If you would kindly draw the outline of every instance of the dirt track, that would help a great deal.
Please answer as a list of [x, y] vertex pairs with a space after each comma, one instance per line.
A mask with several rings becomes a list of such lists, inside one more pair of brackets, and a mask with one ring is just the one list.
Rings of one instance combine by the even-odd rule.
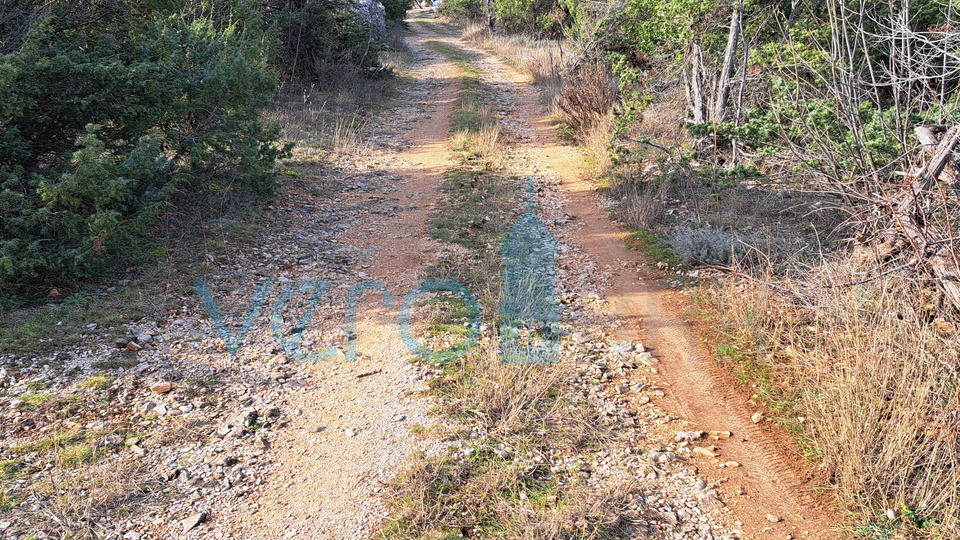
[[[567, 213], [576, 217], [565, 231], [569, 242], [585, 253], [610, 277], [601, 293], [611, 313], [624, 323], [613, 332], [618, 339], [646, 343], [660, 361], [657, 371], [667, 394], [659, 406], [704, 431], [732, 431], [735, 436], [722, 442], [723, 461], [738, 461], [743, 467], [718, 468], [718, 460], [696, 460], [702, 476], [725, 487], [725, 501], [748, 538], [836, 538], [837, 517], [816, 505], [790, 463], [790, 450], [775, 447], [783, 438], [769, 435], [749, 418], [754, 411], [725, 382], [689, 326], [669, 309], [655, 272], [625, 246], [626, 232], [607, 218], [585, 177], [589, 174], [578, 151], [559, 144], [553, 127], [541, 112], [535, 91], [522, 76], [492, 56], [469, 46], [438, 23], [417, 24], [408, 41], [417, 59], [410, 71], [420, 82], [411, 95], [424, 101], [413, 130], [403, 135], [412, 145], [383, 167], [386, 173], [401, 177], [392, 196], [399, 209], [391, 215], [369, 213], [341, 234], [354, 250], [368, 255], [360, 278], [384, 281], [399, 297], [419, 281], [422, 270], [442, 248], [429, 238], [428, 222], [450, 154], [446, 143], [460, 80], [457, 68], [441, 55], [431, 51], [424, 41], [437, 38], [471, 53], [493, 87], [510, 94], [518, 106], [510, 121], [529, 126], [533, 137], [515, 139], [518, 149], [534, 159], [532, 165], [561, 180], [559, 193]], [[372, 536], [387, 512], [377, 493], [382, 483], [401, 469], [403, 457], [416, 450], [441, 451], [410, 433], [409, 424], [427, 422], [428, 401], [406, 397], [423, 386], [421, 374], [413, 373], [392, 321], [393, 310], [383, 310], [377, 294], [368, 294], [360, 305], [359, 361], [349, 365], [340, 358], [312, 367], [311, 384], [323, 391], [305, 392], [292, 397], [286, 408], [298, 412], [275, 449], [277, 465], [268, 484], [254, 497], [254, 510], [218, 516], [221, 527], [237, 538], [359, 538]], [[358, 194], [344, 204], [354, 203], [366, 195]], [[767, 515], [783, 518], [775, 524]]]

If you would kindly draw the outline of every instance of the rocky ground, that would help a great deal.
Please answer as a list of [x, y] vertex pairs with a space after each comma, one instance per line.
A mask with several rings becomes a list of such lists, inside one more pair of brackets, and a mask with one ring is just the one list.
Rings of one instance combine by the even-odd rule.
[[[631, 501], [620, 515], [606, 517], [621, 522], [624, 537], [703, 539], [815, 537], [793, 516], [765, 511], [730, 471], [754, 465], [725, 458], [725, 444], [740, 435], [733, 426], [706, 430], [670, 411], [659, 359], [637, 336], [626, 340], [616, 331], [625, 324], [611, 309], [604, 292], [616, 274], [638, 272], [636, 263], [604, 268], [582, 248], [585, 223], [569, 212], [565, 185], [534, 148], [540, 113], [518, 97], [516, 78], [495, 58], [468, 47], [425, 12], [409, 36], [410, 56], [404, 73], [413, 79], [380, 116], [365, 123], [359, 145], [333, 156], [302, 148], [286, 167], [295, 176], [255, 229], [226, 217], [207, 224], [221, 237], [216, 249], [206, 249], [202, 279], [222, 316], [228, 338], [242, 344], [232, 355], [196, 287], [171, 282], [176, 307], [159, 316], [117, 324], [83, 326], [74, 345], [57, 344], [50, 353], [0, 357], [0, 482], [0, 537], [8, 539], [85, 537], [132, 540], [158, 538], [371, 538], [390, 513], [382, 488], [404, 468], [407, 456], [449, 454], [467, 459], [468, 452], [430, 434], [449, 419], [432, 415], [427, 383], [441, 371], [437, 365], [416, 360], [397, 338], [393, 313], [370, 293], [360, 302], [356, 362], [345, 361], [347, 295], [357, 283], [377, 279], [386, 284], [399, 300], [421, 279], [426, 265], [453, 249], [429, 239], [428, 220], [437, 198], [436, 186], [451, 158], [446, 144], [459, 71], [424, 42], [439, 39], [461, 48], [484, 74], [509, 149], [504, 165], [513, 177], [531, 180], [537, 189], [533, 202], [560, 245], [557, 282], [562, 311], [561, 361], [571, 366], [568, 384], [616, 435], [601, 451], [540, 456], [505, 455], [511, 460], [544, 460], [554, 473], [603, 491], [628, 484]], [[327, 283], [298, 345], [290, 332], [323, 282]], [[743, 523], [730, 502], [749, 504], [769, 523]], [[297, 356], [296, 349], [315, 353], [336, 347], [328, 360]], [[245, 337], [240, 334], [247, 318], [252, 322]]]

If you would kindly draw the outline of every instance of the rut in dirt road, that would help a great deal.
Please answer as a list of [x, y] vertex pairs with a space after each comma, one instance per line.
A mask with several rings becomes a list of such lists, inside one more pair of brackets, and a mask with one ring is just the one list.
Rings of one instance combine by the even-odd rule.
[[[424, 266], [435, 258], [438, 249], [427, 231], [428, 219], [448, 157], [446, 141], [458, 85], [457, 68], [423, 46], [422, 40], [413, 35], [408, 41], [414, 60], [411, 72], [418, 81], [407, 90], [406, 102], [418, 104], [397, 110], [376, 126], [377, 136], [407, 139], [412, 148], [395, 155], [392, 148], [373, 148], [355, 164], [359, 170], [376, 168], [382, 183], [361, 198], [394, 200], [393, 212], [369, 212], [338, 237], [364, 265], [354, 269], [355, 277], [340, 289], [363, 282], [371, 283], [371, 293], [357, 288], [359, 323], [356, 330], [358, 361], [348, 364], [342, 355], [308, 368], [310, 388], [284, 403], [294, 416], [274, 449], [276, 466], [266, 486], [242, 512], [219, 516], [220, 522], [234, 538], [288, 538], [335, 539], [371, 537], [387, 511], [378, 494], [387, 479], [395, 474], [404, 457], [416, 451], [436, 452], [435, 444], [412, 435], [411, 427], [432, 424], [426, 413], [429, 402], [414, 395], [424, 390], [424, 372], [410, 364], [411, 355], [397, 335], [396, 309], [384, 309], [385, 298], [377, 292], [384, 289], [400, 297], [416, 285]], [[414, 118], [411, 132], [396, 129], [399, 123]], [[364, 203], [347, 195], [339, 204], [345, 206]], [[331, 293], [344, 305], [343, 290]], [[319, 333], [336, 333], [336, 328], [321, 328]], [[375, 282], [386, 284], [379, 290]]]

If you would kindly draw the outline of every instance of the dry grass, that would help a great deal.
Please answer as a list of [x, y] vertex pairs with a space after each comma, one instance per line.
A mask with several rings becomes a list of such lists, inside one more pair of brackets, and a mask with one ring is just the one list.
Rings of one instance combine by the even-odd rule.
[[[960, 346], [955, 322], [935, 317], [937, 298], [930, 286], [893, 274], [861, 284], [865, 277], [850, 260], [842, 259], [823, 263], [772, 285], [770, 276], [754, 281], [730, 281], [713, 296], [734, 343], [751, 352], [736, 359], [747, 366], [745, 380], [770, 379], [773, 385], [759, 385], [769, 404], [786, 412], [780, 420], [796, 432], [810, 456], [819, 462], [824, 482], [832, 485], [846, 507], [855, 510], [858, 535], [875, 538], [960, 538], [960, 372]], [[893, 521], [882, 517], [889, 509], [897, 516]], [[795, 415], [806, 417], [801, 425]]]
[[623, 524], [619, 516], [631, 516], [626, 507], [636, 504], [634, 485], [624, 485], [602, 492], [583, 484], [576, 471], [551, 469], [556, 457], [599, 445], [608, 434], [591, 422], [586, 404], [565, 393], [564, 381], [568, 376], [568, 365], [514, 365], [500, 364], [496, 342], [492, 341], [471, 351], [460, 360], [444, 366], [444, 375], [433, 383], [442, 415], [458, 419], [465, 427], [447, 434], [460, 451], [437, 457], [413, 456], [406, 473], [393, 483], [393, 518], [381, 534], [387, 538], [447, 538], [456, 533], [514, 539], [542, 539], [619, 537]]
[[[499, 143], [501, 135], [500, 126], [494, 122], [483, 121], [479, 132], [473, 132], [466, 130], [458, 130], [449, 140], [450, 147], [469, 161], [480, 160], [484, 167], [492, 169], [498, 167], [503, 154], [499, 150]], [[484, 118], [489, 118], [489, 114], [483, 114]]]
[[[471, 537], [522, 539], [599, 538], [624, 537], [625, 518], [637, 517], [635, 486], [626, 485], [603, 491], [587, 486], [576, 470], [562, 466], [564, 458], [601, 446], [612, 434], [596, 422], [596, 412], [566, 381], [571, 380], [570, 364], [502, 364], [496, 332], [486, 330], [477, 345], [460, 357], [438, 365], [442, 374], [431, 383], [437, 413], [447, 419], [440, 434], [448, 441], [450, 453], [438, 457], [412, 456], [407, 471], [392, 483], [391, 514], [379, 536], [408, 539]], [[465, 90], [461, 94], [450, 146], [461, 153], [459, 166], [448, 171], [442, 189], [445, 197], [432, 219], [435, 238], [455, 245], [427, 272], [428, 277], [453, 279], [474, 292], [481, 304], [483, 318], [490, 329], [497, 327], [496, 308], [503, 296], [502, 261], [497, 248], [519, 215], [523, 180], [497, 171], [501, 164], [488, 158], [499, 154], [499, 125], [481, 98], [486, 89], [479, 81], [481, 74], [454, 48], [434, 45], [463, 68]], [[435, 349], [449, 347], [463, 339], [465, 306], [457, 299], [437, 295], [418, 308], [414, 332]]]
[[329, 122], [324, 124], [324, 130], [328, 135], [328, 148], [333, 152], [339, 154], [350, 154], [360, 149], [363, 143], [361, 135], [365, 122], [357, 113], [351, 114], [335, 115]]
[[541, 91], [542, 104], [549, 110], [554, 111], [559, 97], [562, 83], [562, 75], [568, 62], [572, 57], [570, 52], [566, 50], [564, 42], [557, 40], [539, 40], [523, 36], [510, 36], [491, 33], [485, 25], [476, 22], [466, 24], [463, 29], [463, 38], [493, 53], [522, 73], [528, 75]]
[[493, 53], [522, 73], [527, 74], [538, 88], [543, 107], [563, 124], [576, 141], [584, 147], [597, 173], [602, 174], [611, 167], [609, 147], [610, 139], [613, 130], [613, 110], [618, 100], [617, 81], [603, 63], [578, 61], [576, 53], [568, 50], [569, 45], [560, 40], [540, 40], [524, 36], [494, 34], [483, 23], [466, 23], [463, 32], [463, 38]]

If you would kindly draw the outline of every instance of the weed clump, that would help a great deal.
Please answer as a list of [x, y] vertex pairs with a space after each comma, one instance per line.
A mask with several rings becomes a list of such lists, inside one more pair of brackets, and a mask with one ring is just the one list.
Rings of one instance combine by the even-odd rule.
[[695, 264], [710, 264], [725, 265], [731, 263], [743, 250], [743, 245], [728, 232], [710, 227], [693, 228], [688, 226], [679, 226], [674, 228], [668, 239], [668, 243], [672, 251], [681, 263], [688, 265]]

